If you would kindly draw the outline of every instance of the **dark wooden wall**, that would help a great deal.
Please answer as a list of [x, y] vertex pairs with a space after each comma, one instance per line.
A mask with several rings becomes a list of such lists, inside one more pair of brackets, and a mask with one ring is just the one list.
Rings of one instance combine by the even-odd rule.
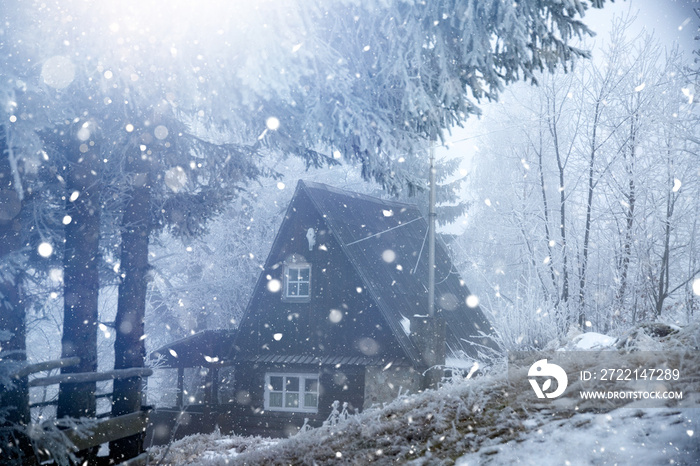
[[[275, 437], [287, 437], [296, 433], [308, 417], [311, 427], [319, 427], [331, 414], [333, 402], [348, 402], [350, 415], [361, 409], [364, 401], [365, 371], [364, 366], [349, 366], [345, 367], [300, 365], [278, 365], [242, 363], [236, 368], [235, 385], [235, 399], [233, 403], [215, 404], [216, 396], [212, 397], [214, 404], [209, 406], [201, 404], [186, 406], [183, 415], [178, 407], [157, 409], [151, 416], [146, 441], [147, 446], [151, 441], [156, 445], [168, 443], [171, 439], [175, 425], [179, 423], [174, 438], [178, 439], [196, 433], [209, 433], [218, 425], [222, 433], [233, 433], [241, 435], [255, 435]], [[264, 380], [266, 372], [283, 372], [316, 373], [320, 374], [319, 387], [319, 408], [317, 413], [300, 413], [276, 411], [264, 411]]]
[[[237, 401], [235, 410], [240, 416], [233, 422], [237, 427], [236, 432], [247, 435], [286, 436], [296, 432], [304, 423], [304, 418], [308, 418], [310, 426], [317, 427], [331, 415], [333, 401], [339, 401], [341, 406], [343, 402], [348, 402], [350, 414], [362, 408], [364, 397], [364, 366], [349, 366], [337, 368], [332, 366], [292, 365], [276, 365], [243, 363], [238, 366], [236, 380]], [[298, 413], [275, 411], [264, 411], [264, 381], [266, 372], [305, 373], [318, 373], [320, 377], [319, 384], [319, 406], [318, 413]]]

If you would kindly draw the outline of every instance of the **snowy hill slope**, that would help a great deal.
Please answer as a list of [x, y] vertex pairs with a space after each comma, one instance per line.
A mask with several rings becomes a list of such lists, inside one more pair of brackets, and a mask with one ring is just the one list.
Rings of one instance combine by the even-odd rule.
[[[175, 443], [162, 464], [187, 464], [207, 466], [233, 464], [259, 465], [314, 464], [451, 464], [464, 465], [487, 464], [591, 464], [700, 464], [700, 405], [697, 394], [697, 379], [693, 383], [693, 393], [677, 405], [664, 408], [621, 408], [606, 412], [555, 413], [523, 402], [522, 387], [514, 387], [503, 374], [463, 381], [419, 394], [400, 398], [382, 408], [368, 410], [335, 427], [323, 427], [283, 440], [222, 436], [218, 434], [190, 437]], [[655, 340], [659, 346], [669, 350], [681, 348], [697, 351], [700, 346], [700, 323], [696, 322], [676, 333]], [[636, 341], [645, 346], [651, 336], [639, 331], [636, 340], [625, 341], [626, 347], [634, 346]], [[699, 375], [700, 368], [692, 368]]]
[[[485, 390], [486, 379], [444, 387], [440, 390], [400, 398], [381, 409], [372, 409], [353, 417], [336, 427], [322, 427], [261, 448], [253, 446], [251, 451], [233, 455], [204, 455], [188, 464], [211, 465], [228, 464], [234, 459], [241, 464], [321, 464], [338, 463], [361, 464], [375, 461], [400, 462], [424, 458], [432, 462], [438, 459], [454, 462], [461, 454], [479, 449], [485, 441], [495, 438], [507, 440], [516, 438], [517, 434], [525, 430], [519, 417], [514, 411], [504, 404], [501, 396], [492, 390]], [[177, 451], [183, 447], [175, 444], [172, 450]], [[174, 464], [178, 460], [167, 458]]]

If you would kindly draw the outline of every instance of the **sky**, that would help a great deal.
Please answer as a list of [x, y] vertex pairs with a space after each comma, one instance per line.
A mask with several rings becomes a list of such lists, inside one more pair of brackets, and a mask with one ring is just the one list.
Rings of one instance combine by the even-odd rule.
[[628, 13], [637, 14], [638, 21], [636, 25], [638, 29], [645, 28], [661, 38], [664, 43], [671, 44], [676, 41], [685, 52], [692, 53], [693, 49], [697, 48], [694, 38], [698, 34], [697, 29], [700, 21], [694, 12], [694, 8], [700, 8], [700, 0], [618, 0], [613, 3], [607, 3], [602, 10], [589, 10], [584, 21], [598, 33], [598, 38], [605, 37], [609, 32], [609, 27], [613, 16]]

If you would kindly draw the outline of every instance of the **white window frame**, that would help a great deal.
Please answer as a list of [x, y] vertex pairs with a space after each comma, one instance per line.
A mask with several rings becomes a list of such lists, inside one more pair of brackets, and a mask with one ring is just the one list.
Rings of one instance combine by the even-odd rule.
[[[271, 411], [297, 412], [318, 413], [320, 378], [320, 374], [304, 373], [290, 373], [273, 372], [265, 374], [264, 409]], [[299, 406], [295, 407], [285, 407], [287, 393], [297, 393], [299, 396]], [[286, 391], [287, 379], [292, 377], [299, 378], [299, 391]], [[269, 399], [271, 393], [282, 393], [282, 406], [270, 406]], [[282, 391], [271, 391], [272, 387], [270, 381], [270, 377], [282, 377]], [[307, 393], [316, 395], [316, 406], [305, 406], [305, 396]], [[317, 388], [317, 392], [306, 391], [306, 385], [307, 379], [315, 379]]]
[[[311, 265], [308, 263], [303, 263], [291, 263], [285, 264], [284, 271], [284, 291], [283, 296], [286, 301], [309, 301], [311, 296]], [[290, 269], [295, 269], [299, 271], [306, 269], [308, 270], [308, 280], [300, 280], [290, 281], [289, 275]], [[297, 291], [299, 288], [299, 284], [307, 283], [308, 288], [308, 294], [304, 295], [296, 295], [290, 294], [290, 284], [297, 284]]]

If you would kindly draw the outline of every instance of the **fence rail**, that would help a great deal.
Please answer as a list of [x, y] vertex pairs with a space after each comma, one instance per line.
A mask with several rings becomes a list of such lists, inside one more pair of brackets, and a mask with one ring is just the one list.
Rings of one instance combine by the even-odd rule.
[[[114, 417], [108, 417], [111, 413], [106, 413], [96, 416], [96, 424], [90, 428], [90, 434], [86, 436], [84, 432], [69, 430], [63, 432], [68, 440], [74, 445], [76, 451], [81, 451], [123, 438], [145, 433], [151, 409], [143, 407], [140, 411]], [[39, 377], [28, 380], [28, 387], [42, 387], [60, 384], [86, 383], [139, 377], [146, 378], [154, 372], [149, 368], [137, 367], [135, 368], [121, 369], [104, 372], [85, 372], [67, 373], [51, 376]], [[34, 374], [77, 365], [81, 359], [77, 357], [72, 357], [42, 362], [25, 366], [11, 376], [16, 379], [24, 378]], [[55, 405], [58, 400], [51, 400], [28, 405], [33, 408]], [[142, 454], [126, 463], [133, 465], [144, 464], [147, 457]], [[95, 394], [95, 399], [113, 397], [112, 393]], [[42, 428], [39, 424], [38, 429], [32, 429], [36, 432]]]
[[29, 381], [29, 387], [45, 386], [64, 383], [81, 383], [102, 381], [120, 379], [135, 377], [148, 377], [154, 372], [149, 368], [130, 368], [128, 369], [122, 369], [105, 372], [89, 372], [64, 374], [34, 379]]
[[35, 373], [52, 370], [58, 368], [69, 367], [77, 365], [80, 361], [80, 357], [72, 357], [70, 358], [66, 358], [27, 365], [12, 376], [17, 379], [28, 376]]
[[97, 423], [96, 427], [91, 429], [92, 433], [88, 438], [72, 431], [67, 431], [66, 436], [75, 446], [78, 451], [101, 445], [108, 442], [140, 433], [144, 431], [148, 423], [148, 410], [145, 410], [103, 420]]
[[[53, 399], [53, 400], [44, 401], [35, 403], [30, 403], [29, 406], [31, 408], [37, 408], [49, 406], [56, 405], [57, 401], [57, 399]], [[96, 394], [95, 397], [97, 399], [107, 398], [112, 397], [113, 393], [103, 393], [101, 394]], [[99, 418], [102, 415], [98, 415]]]

